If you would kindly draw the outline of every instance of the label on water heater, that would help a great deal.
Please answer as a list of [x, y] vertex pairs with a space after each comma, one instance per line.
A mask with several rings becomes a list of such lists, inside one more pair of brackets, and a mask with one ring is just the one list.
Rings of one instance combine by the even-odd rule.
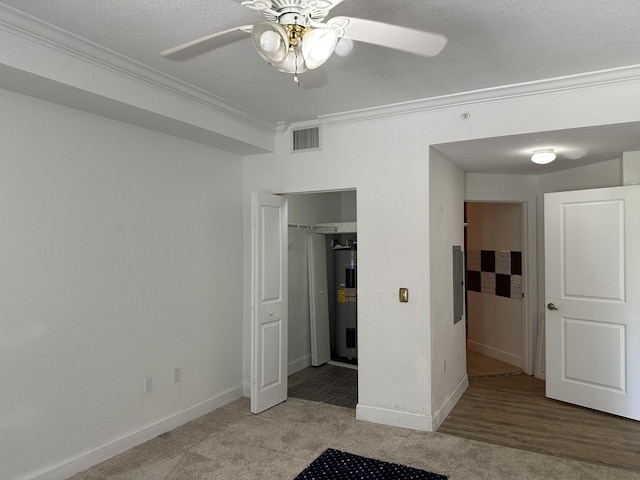
[[357, 302], [357, 288], [347, 288], [341, 287], [337, 289], [337, 302], [341, 303], [350, 302]]
[[357, 289], [355, 288], [345, 288], [345, 302], [356, 302], [357, 300]]

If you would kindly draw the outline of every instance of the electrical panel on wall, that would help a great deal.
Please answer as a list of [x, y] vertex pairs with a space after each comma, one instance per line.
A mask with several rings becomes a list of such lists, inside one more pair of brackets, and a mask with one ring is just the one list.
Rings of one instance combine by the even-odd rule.
[[453, 275], [453, 316], [454, 324], [458, 323], [463, 318], [464, 292], [464, 261], [463, 252], [460, 245], [456, 245], [452, 247]]

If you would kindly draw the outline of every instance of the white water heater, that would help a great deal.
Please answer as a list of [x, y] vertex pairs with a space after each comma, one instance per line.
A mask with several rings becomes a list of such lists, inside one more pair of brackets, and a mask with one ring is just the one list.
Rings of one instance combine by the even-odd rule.
[[353, 359], [357, 359], [357, 252], [355, 248], [334, 250], [334, 258], [336, 286], [336, 302], [335, 315], [336, 323], [335, 346], [336, 356]]

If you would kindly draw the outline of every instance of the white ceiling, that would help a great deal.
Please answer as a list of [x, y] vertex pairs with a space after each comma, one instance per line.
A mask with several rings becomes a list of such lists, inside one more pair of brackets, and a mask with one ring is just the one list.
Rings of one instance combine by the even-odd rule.
[[[466, 172], [519, 174], [524, 175], [548, 173], [621, 158], [623, 152], [640, 151], [640, 122], [545, 132], [475, 140], [437, 145], [433, 146], [446, 157], [451, 159]], [[529, 159], [532, 151], [544, 148], [553, 148], [558, 158], [552, 163], [544, 166], [533, 164]]]
[[[335, 55], [324, 65], [325, 85], [315, 88], [304, 88], [313, 82], [301, 74], [302, 88], [295, 87], [292, 76], [275, 71], [256, 52], [249, 38], [184, 61], [176, 62], [160, 57], [159, 52], [202, 36], [263, 19], [258, 12], [241, 6], [239, 0], [120, 0], [98, 1], [76, 0], [7, 0], [1, 2], [217, 96], [267, 121], [292, 123], [313, 119], [322, 115], [556, 77], [640, 64], [640, 1], [636, 0], [403, 0], [346, 0], [333, 9], [329, 17], [341, 15], [365, 18], [443, 34], [450, 40], [441, 54], [433, 58], [425, 58], [359, 42], [350, 56], [342, 58]], [[624, 126], [617, 135], [609, 126], [606, 133], [571, 131], [564, 135], [546, 134], [537, 140], [529, 136], [495, 141], [479, 141], [470, 146], [440, 146], [443, 153], [471, 170], [491, 169], [508, 173], [527, 173], [525, 168], [504, 163], [506, 154], [543, 141], [569, 145], [574, 149], [584, 149], [587, 154], [573, 163], [615, 158], [626, 148], [640, 149], [637, 126]], [[616, 143], [609, 145], [606, 140], [614, 138]]]

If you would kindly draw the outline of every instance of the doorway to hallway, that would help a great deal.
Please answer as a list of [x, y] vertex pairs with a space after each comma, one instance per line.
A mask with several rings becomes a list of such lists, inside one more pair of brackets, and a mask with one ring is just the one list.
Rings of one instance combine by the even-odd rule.
[[522, 373], [522, 368], [493, 358], [468, 348], [467, 349], [467, 374], [470, 379], [494, 376], [513, 375]]
[[523, 270], [524, 230], [522, 203], [492, 202], [466, 202], [464, 215], [465, 221], [466, 283], [467, 349], [467, 372], [470, 377], [521, 372], [524, 364], [524, 318], [523, 295], [525, 290]]

